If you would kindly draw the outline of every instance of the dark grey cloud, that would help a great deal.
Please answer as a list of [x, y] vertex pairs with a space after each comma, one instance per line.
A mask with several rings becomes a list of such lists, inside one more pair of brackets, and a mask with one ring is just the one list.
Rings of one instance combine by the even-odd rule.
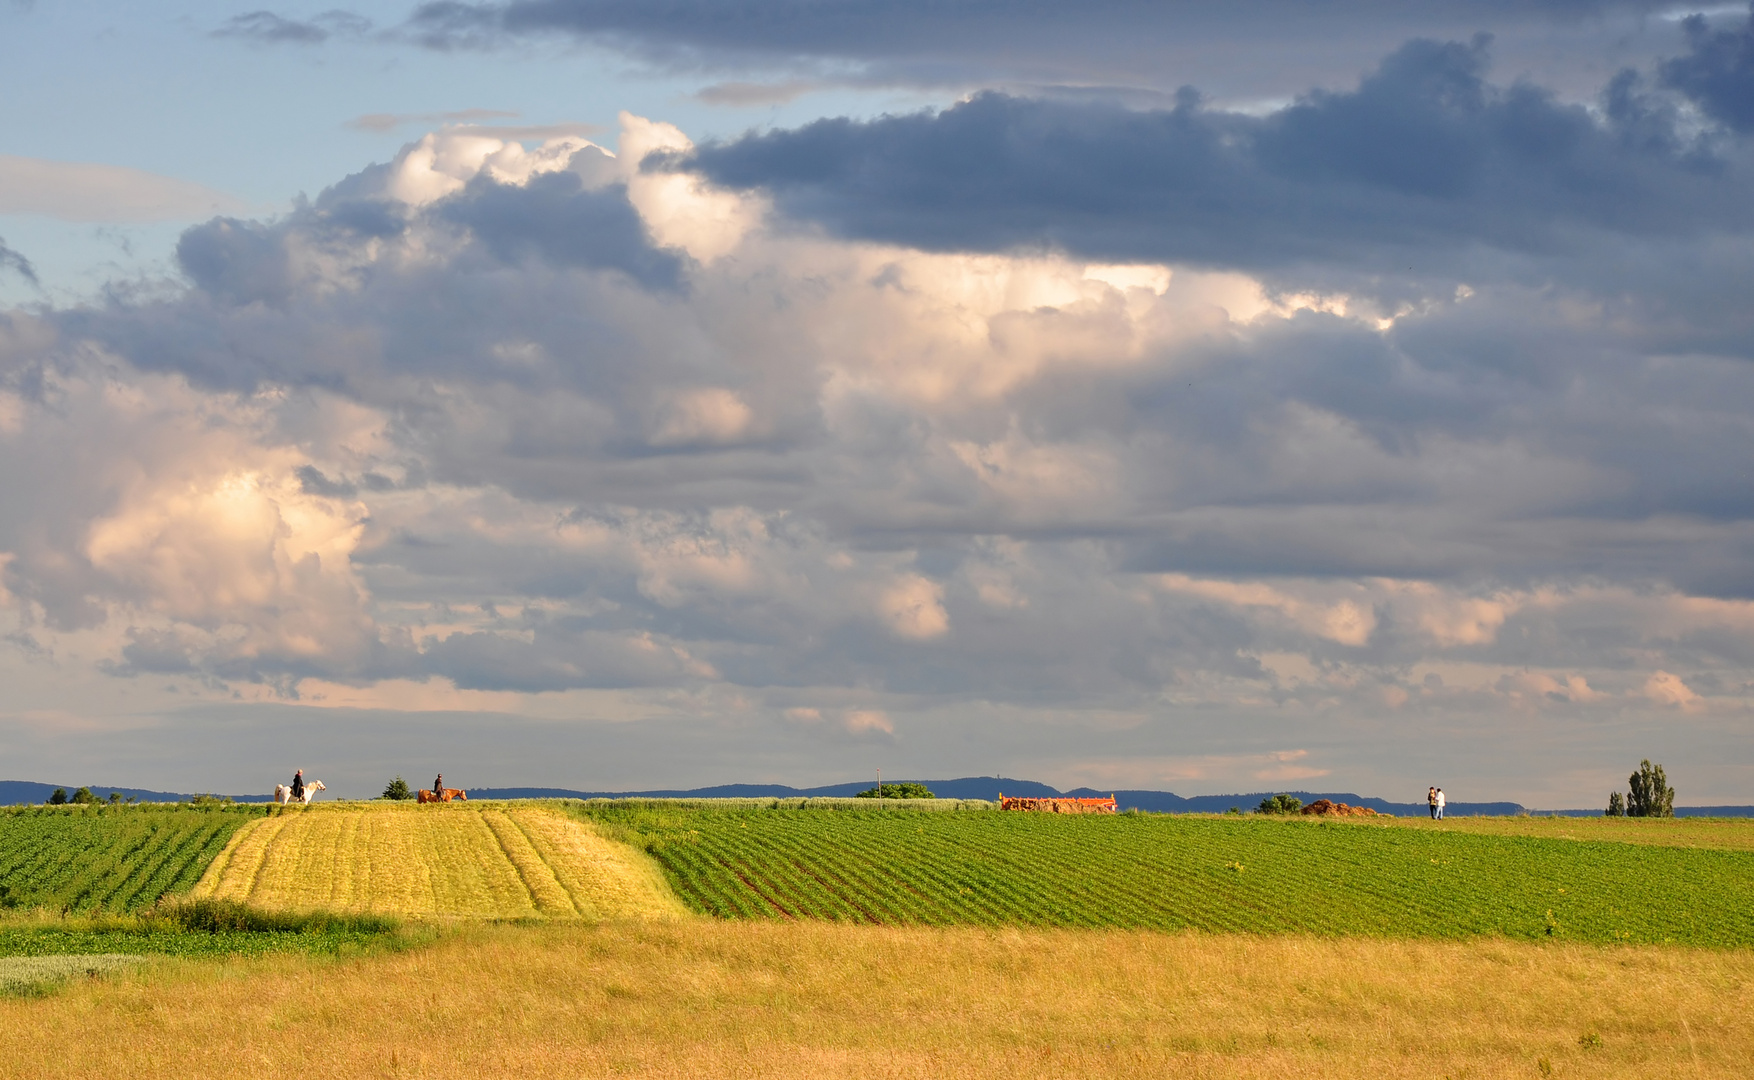
[[416, 7], [408, 25], [433, 45], [476, 45], [499, 35], [561, 34], [701, 49], [728, 49], [768, 55], [815, 55], [863, 59], [884, 56], [947, 57], [970, 52], [995, 54], [1042, 47], [1052, 40], [1061, 55], [1092, 48], [1150, 50], [1183, 35], [1199, 36], [1246, 27], [1256, 36], [1290, 39], [1312, 32], [1325, 36], [1338, 21], [1349, 29], [1372, 22], [1401, 35], [1422, 25], [1498, 21], [1564, 24], [1656, 9], [1659, 5], [1633, 0], [1562, 0], [1526, 4], [1447, 0], [1314, 4], [1277, 0], [1256, 0], [1226, 5], [1138, 0], [1101, 0], [1072, 7], [1056, 3], [983, 0], [808, 0], [804, 2], [680, 0], [652, 4], [635, 0], [519, 0], [498, 4], [441, 0]]
[[40, 283], [32, 263], [24, 255], [6, 245], [4, 238], [0, 236], [0, 271], [8, 270], [18, 275], [34, 286]]
[[1688, 54], [1664, 62], [1659, 69], [1663, 82], [1687, 95], [1710, 117], [1740, 132], [1754, 132], [1754, 5], [1750, 5], [1748, 22], [1732, 28], [1713, 30], [1702, 15], [1689, 16], [1683, 23], [1689, 50]]
[[464, 194], [444, 201], [438, 212], [447, 220], [466, 227], [497, 257], [510, 263], [534, 256], [557, 266], [620, 270], [647, 287], [673, 289], [680, 283], [681, 260], [676, 253], [653, 248], [637, 213], [628, 202], [625, 188], [618, 185], [587, 191], [579, 174], [563, 171], [534, 176], [526, 185], [513, 186], [478, 178]]
[[[768, 103], [785, 87], [806, 84], [851, 86], [1022, 87], [1075, 97], [1094, 94], [1139, 102], [1193, 81], [1223, 99], [1253, 101], [1285, 96], [1315, 85], [1342, 85], [1398, 43], [1414, 37], [1465, 37], [1483, 30], [1499, 35], [1504, 55], [1517, 70], [1539, 68], [1568, 95], [1599, 77], [1599, 63], [1642, 65], [1678, 43], [1680, 31], [1657, 0], [1551, 0], [1522, 4], [1483, 0], [1420, 0], [1413, 2], [1298, 3], [1293, 0], [1248, 0], [1233, 4], [1105, 0], [1079, 5], [983, 0], [733, 0], [663, 0], [512, 0], [498, 3], [438, 0], [413, 6], [404, 22], [377, 37], [434, 49], [519, 49], [551, 41], [589, 43], [675, 73], [709, 71], [738, 76], [707, 90], [703, 100], [721, 103]], [[291, 41], [314, 40], [327, 31], [321, 20], [298, 20], [259, 11], [260, 40], [281, 32]]]
[[1415, 41], [1400, 48], [1352, 92], [1315, 92], [1264, 117], [1203, 108], [1192, 90], [1171, 110], [1142, 111], [984, 93], [949, 109], [861, 122], [837, 118], [701, 147], [684, 165], [727, 187], [770, 190], [785, 213], [844, 235], [942, 251], [1047, 248], [1095, 258], [1185, 262], [1252, 269], [1315, 263], [1383, 274], [1468, 276], [1483, 250], [1534, 258], [1589, 256], [1617, 237], [1652, 239], [1747, 233], [1754, 220], [1745, 161], [1713, 158], [1660, 125], [1663, 114], [1622, 84], [1620, 107], [1605, 122], [1527, 82], [1498, 87], [1486, 81], [1486, 41], [1468, 45]]
[[214, 37], [238, 39], [266, 45], [320, 45], [335, 37], [358, 37], [367, 34], [372, 28], [371, 20], [346, 11], [332, 10], [305, 20], [288, 18], [267, 10], [259, 10], [232, 17], [213, 33]]
[[259, 223], [220, 218], [187, 230], [178, 241], [177, 260], [184, 272], [203, 290], [229, 303], [284, 302], [294, 284], [290, 262], [280, 229]]

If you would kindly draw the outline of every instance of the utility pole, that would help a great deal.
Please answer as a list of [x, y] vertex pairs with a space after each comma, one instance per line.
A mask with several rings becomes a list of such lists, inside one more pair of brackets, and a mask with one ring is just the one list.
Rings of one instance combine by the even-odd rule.
[[877, 770], [877, 790], [876, 797], [880, 800], [883, 796], [881, 785], [881, 770], [879, 766]]

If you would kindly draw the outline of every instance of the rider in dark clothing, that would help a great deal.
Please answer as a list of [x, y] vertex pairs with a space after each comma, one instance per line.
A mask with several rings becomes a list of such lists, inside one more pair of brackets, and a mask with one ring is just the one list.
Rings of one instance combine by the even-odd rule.
[[302, 799], [304, 794], [305, 784], [301, 768], [295, 772], [291, 787], [291, 796], [295, 799]]
[[432, 790], [434, 797], [443, 797], [443, 779], [441, 773], [436, 776]]

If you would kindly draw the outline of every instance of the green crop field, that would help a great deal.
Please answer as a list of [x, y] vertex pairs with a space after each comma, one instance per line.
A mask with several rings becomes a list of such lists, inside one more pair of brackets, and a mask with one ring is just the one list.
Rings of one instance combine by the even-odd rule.
[[72, 912], [92, 910], [128, 911], [151, 905], [164, 896], [190, 890], [237, 829], [263, 811], [234, 808], [125, 806], [117, 807], [27, 807], [0, 811], [0, 908], [49, 908]]
[[1067, 816], [993, 812], [927, 813], [592, 802], [571, 807], [656, 856], [682, 900], [700, 912], [733, 919], [817, 919], [884, 924], [1130, 927], [1228, 932], [1452, 938], [1494, 934], [1509, 938], [1734, 946], [1754, 945], [1754, 852], [1708, 847], [1679, 847], [1596, 838], [1584, 840], [1303, 819], [1145, 815]]

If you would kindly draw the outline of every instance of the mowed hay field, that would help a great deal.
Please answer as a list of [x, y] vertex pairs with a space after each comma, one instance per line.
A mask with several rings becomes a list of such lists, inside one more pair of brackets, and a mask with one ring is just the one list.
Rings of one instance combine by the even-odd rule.
[[191, 892], [191, 898], [235, 901], [266, 910], [315, 911], [413, 916], [582, 918], [587, 920], [676, 917], [686, 913], [651, 860], [632, 847], [600, 837], [592, 826], [541, 804], [452, 804], [339, 803], [286, 810], [241, 829]]
[[612, 924], [462, 922], [428, 949], [350, 960], [269, 957], [225, 963], [155, 960], [70, 986], [44, 1001], [0, 1000], [0, 1077], [110, 1077], [118, 1075], [401, 1077], [1003, 1077], [1346, 1077], [1743, 1077], [1754, 1074], [1754, 953], [1738, 950], [1475, 941], [1443, 942], [1112, 931], [870, 927], [838, 923], [696, 920]]
[[1127, 927], [1224, 932], [1454, 938], [1489, 935], [1518, 939], [1754, 946], [1754, 858], [1743, 822], [1689, 824], [1688, 830], [1570, 826], [1578, 836], [1520, 834], [1516, 827], [1262, 817], [915, 812], [905, 808], [821, 810], [784, 805], [726, 807], [629, 801], [570, 803], [570, 810], [646, 848], [663, 866], [676, 890], [694, 909], [724, 918], [817, 919], [899, 925]]

